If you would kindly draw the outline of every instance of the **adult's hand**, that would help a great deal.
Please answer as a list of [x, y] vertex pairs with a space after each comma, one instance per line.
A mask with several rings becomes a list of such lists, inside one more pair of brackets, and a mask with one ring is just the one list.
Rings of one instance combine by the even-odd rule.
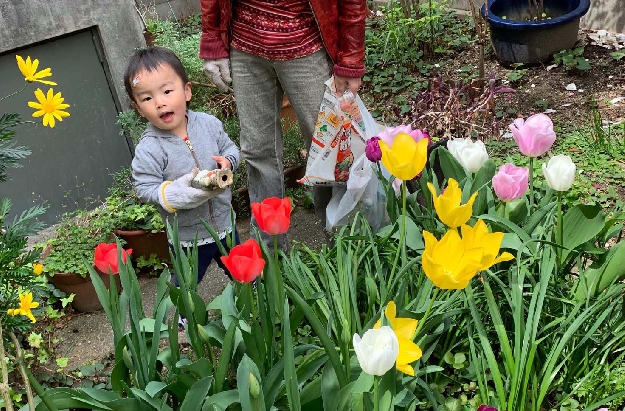
[[355, 96], [360, 88], [362, 82], [361, 78], [346, 77], [334, 75], [335, 88], [338, 96], [342, 96], [346, 90], [351, 91]]
[[231, 78], [229, 66], [229, 59], [225, 58], [221, 58], [217, 59], [204, 59], [203, 66], [205, 71], [207, 75], [212, 81], [222, 92], [226, 92], [230, 90], [229, 86], [226, 84], [232, 82]]

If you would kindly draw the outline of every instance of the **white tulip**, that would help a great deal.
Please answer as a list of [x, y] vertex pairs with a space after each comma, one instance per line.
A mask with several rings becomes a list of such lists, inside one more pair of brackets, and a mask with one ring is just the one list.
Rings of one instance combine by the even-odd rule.
[[372, 375], [382, 376], [394, 366], [399, 353], [399, 344], [395, 333], [390, 326], [383, 326], [377, 329], [370, 329], [364, 333], [362, 339], [358, 334], [354, 334], [353, 339], [354, 348], [360, 366], [365, 373]]
[[570, 189], [573, 183], [575, 177], [576, 167], [569, 156], [565, 155], [558, 155], [551, 158], [547, 163], [542, 163], [542, 171], [549, 187], [557, 191], [566, 191]]
[[483, 142], [479, 140], [474, 142], [469, 138], [459, 138], [448, 141], [447, 148], [453, 156], [462, 166], [467, 172], [472, 173], [477, 172], [489, 158], [487, 151]]

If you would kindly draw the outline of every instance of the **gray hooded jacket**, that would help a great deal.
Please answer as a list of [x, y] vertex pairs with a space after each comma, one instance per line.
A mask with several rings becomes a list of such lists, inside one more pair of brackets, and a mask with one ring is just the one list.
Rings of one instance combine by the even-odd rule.
[[[149, 124], [136, 147], [132, 164], [133, 178], [139, 199], [144, 202], [157, 205], [164, 222], [167, 218], [173, 226], [173, 215], [160, 206], [158, 196], [160, 185], [165, 181], [172, 181], [190, 172], [196, 165], [194, 158], [187, 144], [180, 138], [169, 131], [162, 130]], [[239, 164], [239, 150], [224, 131], [222, 124], [216, 117], [203, 113], [199, 113], [187, 110], [188, 121], [187, 128], [188, 137], [200, 164], [200, 169], [212, 170], [217, 168], [217, 163], [210, 157], [215, 156], [224, 156], [231, 162], [234, 172]], [[201, 223], [201, 217], [219, 233], [227, 231], [232, 225], [230, 213], [232, 193], [228, 187], [225, 192], [212, 198], [205, 203], [193, 209], [176, 211], [178, 218], [179, 240], [185, 242], [193, 241], [197, 232], [199, 240], [212, 237]]]

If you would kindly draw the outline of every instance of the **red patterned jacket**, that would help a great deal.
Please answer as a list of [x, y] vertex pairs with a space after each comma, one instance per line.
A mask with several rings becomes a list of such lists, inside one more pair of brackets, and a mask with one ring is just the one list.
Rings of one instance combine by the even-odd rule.
[[[312, 9], [319, 27], [324, 44], [334, 64], [334, 73], [339, 76], [350, 77], [362, 77], [365, 71], [364, 62], [365, 46], [364, 42], [367, 7], [366, 0], [309, 0]], [[230, 0], [201, 0], [202, 18], [202, 32], [200, 42], [199, 58], [206, 59], [229, 58], [229, 23], [232, 16]]]

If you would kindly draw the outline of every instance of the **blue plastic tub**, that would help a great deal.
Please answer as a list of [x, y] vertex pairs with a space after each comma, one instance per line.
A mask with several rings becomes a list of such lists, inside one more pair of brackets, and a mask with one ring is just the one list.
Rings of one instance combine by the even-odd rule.
[[[497, 59], [504, 64], [521, 63], [530, 64], [548, 62], [557, 51], [574, 48], [578, 35], [580, 18], [587, 13], [590, 6], [590, 0], [544, 0], [544, 11], [548, 18], [538, 21], [528, 21], [527, 0], [489, 0], [488, 22], [490, 26], [491, 39]], [[481, 6], [482, 17], [486, 14], [485, 6]]]

